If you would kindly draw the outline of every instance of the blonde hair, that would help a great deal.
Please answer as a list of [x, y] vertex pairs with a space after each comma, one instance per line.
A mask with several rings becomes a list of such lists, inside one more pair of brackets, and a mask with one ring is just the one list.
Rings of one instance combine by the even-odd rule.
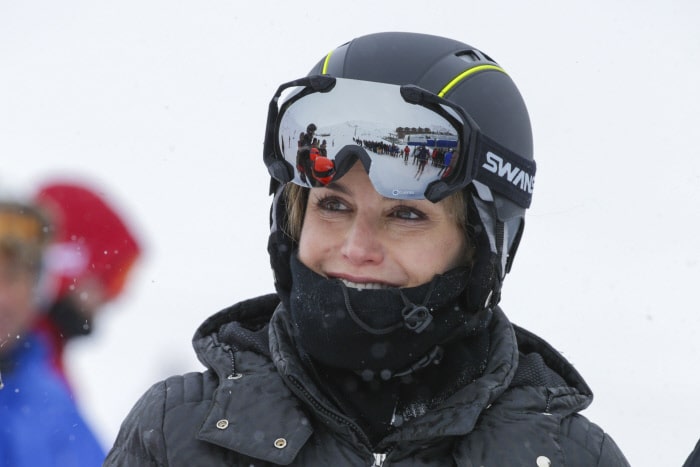
[[[309, 194], [309, 189], [298, 185], [294, 183], [287, 183], [284, 189], [284, 198], [286, 206], [287, 219], [284, 228], [286, 233], [294, 242], [298, 242], [300, 238]], [[474, 249], [469, 232], [469, 228], [467, 216], [467, 207], [465, 197], [462, 192], [457, 192], [438, 202], [444, 204], [445, 210], [449, 215], [461, 229], [466, 239], [465, 254], [465, 263], [469, 265], [473, 262]]]

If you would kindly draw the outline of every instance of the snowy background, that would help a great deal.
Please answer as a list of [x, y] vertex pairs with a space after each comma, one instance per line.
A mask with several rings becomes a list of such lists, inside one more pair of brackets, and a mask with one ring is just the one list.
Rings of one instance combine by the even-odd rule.
[[96, 1], [0, 0], [0, 193], [27, 194], [45, 178], [61, 174], [90, 182], [119, 206], [138, 230], [146, 250], [126, 294], [99, 319], [95, 336], [72, 345], [67, 356], [80, 403], [106, 447], [112, 444], [120, 423], [134, 402], [152, 383], [171, 374], [200, 369], [190, 347], [190, 337], [202, 319], [233, 302], [273, 290], [267, 255], [268, 180], [261, 156], [267, 102], [279, 83], [303, 75], [329, 51], [355, 36], [383, 29], [446, 34], [485, 50], [511, 74], [528, 103], [534, 128], [538, 171], [534, 200], [514, 269], [505, 284], [502, 305], [513, 321], [543, 336], [571, 360], [593, 388], [597, 398], [585, 414], [611, 433], [634, 466], [680, 466], [700, 436], [699, 312], [696, 293], [700, 284], [700, 149], [697, 138], [700, 121], [700, 4], [695, 0], [483, 1], [439, 2], [355, 0], [352, 4], [325, 1], [145, 0]]

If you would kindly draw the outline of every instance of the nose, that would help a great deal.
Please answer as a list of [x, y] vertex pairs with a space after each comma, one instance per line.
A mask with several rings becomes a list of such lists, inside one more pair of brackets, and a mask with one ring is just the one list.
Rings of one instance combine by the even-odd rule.
[[370, 264], [380, 264], [384, 257], [384, 250], [380, 236], [380, 227], [359, 215], [353, 221], [351, 228], [348, 230], [344, 241], [341, 250], [342, 255], [355, 265]]

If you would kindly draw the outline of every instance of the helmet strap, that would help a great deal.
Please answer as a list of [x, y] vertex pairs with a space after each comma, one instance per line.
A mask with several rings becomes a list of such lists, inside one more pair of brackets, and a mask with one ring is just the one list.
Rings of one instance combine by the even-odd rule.
[[500, 300], [501, 287], [505, 273], [506, 259], [508, 254], [506, 224], [499, 219], [493, 202], [484, 201], [475, 193], [469, 191], [465, 192], [468, 200], [467, 215], [472, 229], [471, 239], [474, 243], [475, 256], [467, 293], [467, 299], [471, 306], [477, 310], [494, 307]]

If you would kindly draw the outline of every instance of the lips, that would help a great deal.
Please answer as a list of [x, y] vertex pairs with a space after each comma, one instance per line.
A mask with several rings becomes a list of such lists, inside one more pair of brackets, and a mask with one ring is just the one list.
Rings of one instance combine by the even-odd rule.
[[361, 290], [378, 290], [399, 287], [398, 285], [381, 280], [374, 277], [355, 275], [351, 275], [344, 273], [337, 274], [331, 273], [327, 273], [326, 276], [331, 279], [335, 279], [341, 281], [346, 287]]
[[338, 279], [349, 288], [360, 290], [378, 290], [391, 288], [388, 284], [372, 282], [355, 282], [340, 278]]

